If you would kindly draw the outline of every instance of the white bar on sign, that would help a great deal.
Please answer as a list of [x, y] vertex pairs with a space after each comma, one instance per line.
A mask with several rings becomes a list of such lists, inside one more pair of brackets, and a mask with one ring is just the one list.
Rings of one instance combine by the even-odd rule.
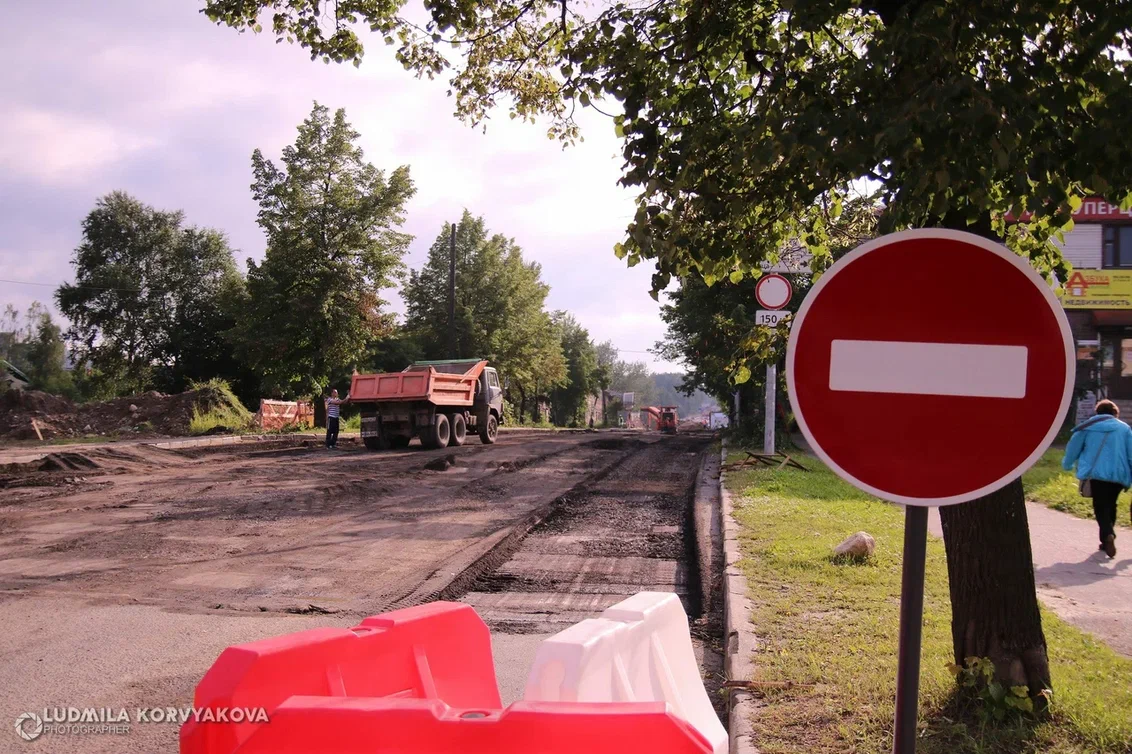
[[1025, 398], [1028, 348], [1021, 346], [858, 340], [832, 340], [829, 385], [831, 391], [1007, 398]]

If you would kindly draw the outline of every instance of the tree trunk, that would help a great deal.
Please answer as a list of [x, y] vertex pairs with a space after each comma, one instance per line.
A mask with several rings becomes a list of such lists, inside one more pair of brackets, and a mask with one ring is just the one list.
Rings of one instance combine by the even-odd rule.
[[987, 657], [994, 661], [999, 679], [1013, 685], [1027, 685], [1032, 696], [1051, 686], [1050, 671], [1035, 586], [1032, 556], [1022, 481], [1017, 479], [999, 491], [969, 503], [941, 507], [940, 512], [947, 555], [952, 613], [952, 631], [955, 662], [962, 665], [967, 657]]
[[525, 416], [526, 400], [526, 392], [519, 386], [516, 387], [519, 396], [519, 400], [517, 404], [513, 404], [515, 409], [517, 423], [522, 425]]
[[[1052, 689], [1046, 646], [1036, 594], [1032, 554], [1022, 480], [1017, 479], [996, 492], [968, 503], [940, 507], [949, 574], [954, 657], [961, 666], [968, 656], [987, 657], [994, 661], [998, 678], [1014, 685], [1028, 685], [1036, 709], [1045, 709], [1045, 697], [1035, 696], [1044, 689]], [[965, 215], [953, 211], [941, 221], [941, 227], [970, 232], [1000, 243], [1002, 239], [994, 233], [989, 214], [984, 214], [974, 223], [968, 223]]]

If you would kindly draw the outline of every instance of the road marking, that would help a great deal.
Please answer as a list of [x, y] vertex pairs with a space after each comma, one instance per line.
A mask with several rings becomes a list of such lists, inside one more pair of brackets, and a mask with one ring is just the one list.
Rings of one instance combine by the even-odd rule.
[[832, 391], [1004, 398], [1020, 399], [1025, 397], [1028, 353], [1028, 347], [1020, 346], [857, 340], [832, 340], [828, 389]]

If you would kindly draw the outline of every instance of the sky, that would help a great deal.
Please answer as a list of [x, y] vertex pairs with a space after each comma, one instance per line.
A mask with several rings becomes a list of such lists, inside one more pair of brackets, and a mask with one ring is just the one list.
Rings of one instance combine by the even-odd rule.
[[[250, 153], [257, 148], [276, 161], [316, 101], [333, 109], [344, 107], [369, 161], [385, 171], [407, 163], [418, 191], [408, 205], [405, 231], [416, 236], [405, 263], [418, 269], [445, 221], [458, 220], [464, 208], [485, 218], [489, 228], [515, 239], [528, 259], [538, 260], [551, 290], [546, 307], [571, 311], [597, 341], [612, 340], [627, 361], [645, 361], [655, 371], [680, 371], [679, 365], [663, 362], [647, 352], [664, 333], [657, 303], [648, 295], [652, 268], [645, 263], [630, 269], [611, 252], [634, 212], [633, 193], [617, 185], [623, 163], [611, 120], [587, 108], [580, 117], [584, 143], [566, 148], [546, 137], [545, 127], [515, 122], [498, 111], [482, 131], [455, 119], [445, 80], [418, 80], [402, 69], [378, 38], [367, 38], [367, 55], [361, 67], [313, 62], [302, 48], [211, 24], [198, 10], [204, 0], [41, 0], [6, 4], [0, 36], [0, 222], [0, 278], [42, 284], [38, 286], [0, 282], [0, 307], [10, 302], [22, 310], [35, 299], [49, 305], [56, 285], [74, 278], [69, 259], [81, 236], [80, 222], [101, 195], [120, 189], [159, 209], [183, 209], [187, 223], [226, 231], [239, 261], [262, 258], [266, 241], [255, 221], [257, 207], [251, 195]], [[400, 296], [388, 291], [394, 309], [404, 311]]]

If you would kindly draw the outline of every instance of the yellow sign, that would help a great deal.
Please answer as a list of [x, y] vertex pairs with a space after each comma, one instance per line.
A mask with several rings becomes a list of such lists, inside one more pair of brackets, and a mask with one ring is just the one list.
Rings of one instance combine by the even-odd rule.
[[1073, 271], [1063, 288], [1057, 292], [1065, 309], [1132, 309], [1132, 270], [1101, 270], [1079, 269]]

